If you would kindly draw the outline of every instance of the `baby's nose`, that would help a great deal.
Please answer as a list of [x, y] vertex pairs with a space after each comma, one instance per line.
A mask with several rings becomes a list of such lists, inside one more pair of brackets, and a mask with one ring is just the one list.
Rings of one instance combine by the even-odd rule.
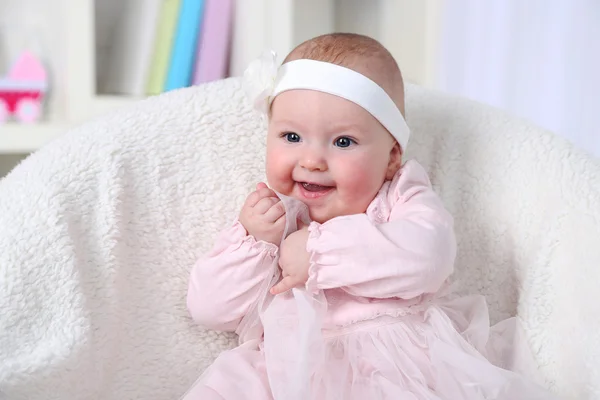
[[301, 167], [310, 171], [325, 171], [327, 168], [327, 163], [325, 158], [322, 153], [316, 150], [312, 149], [306, 149], [303, 153], [300, 159], [300, 163], [299, 163]]

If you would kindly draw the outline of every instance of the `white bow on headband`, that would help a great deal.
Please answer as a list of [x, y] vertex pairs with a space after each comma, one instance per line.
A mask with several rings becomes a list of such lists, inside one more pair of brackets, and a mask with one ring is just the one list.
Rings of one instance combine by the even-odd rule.
[[353, 102], [366, 110], [382, 124], [398, 142], [404, 150], [409, 140], [410, 131], [399, 109], [387, 93], [376, 83], [367, 77], [351, 69], [331, 63], [313, 60], [301, 59], [286, 63], [278, 68], [275, 53], [271, 51], [263, 54], [249, 65], [244, 74], [244, 88], [254, 107], [264, 115], [268, 115], [270, 104], [277, 95], [285, 91], [297, 89], [305, 89], [319, 91], [337, 96]]
[[244, 72], [243, 83], [243, 87], [254, 108], [262, 113], [267, 114], [270, 106], [270, 98], [273, 92], [276, 78], [278, 73], [277, 56], [274, 51], [264, 52], [259, 58], [250, 63]]

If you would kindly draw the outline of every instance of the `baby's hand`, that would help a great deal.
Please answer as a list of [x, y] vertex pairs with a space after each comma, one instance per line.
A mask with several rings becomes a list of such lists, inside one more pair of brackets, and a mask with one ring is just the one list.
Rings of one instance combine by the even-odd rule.
[[248, 196], [243, 206], [239, 216], [239, 221], [244, 227], [250, 236], [251, 235], [258, 241], [263, 241], [279, 245], [282, 239], [285, 226], [285, 209], [282, 203], [273, 190], [269, 189], [266, 184], [262, 183], [256, 185], [256, 190]]
[[306, 249], [307, 242], [309, 235], [307, 227], [302, 227], [301, 229], [289, 235], [282, 244], [280, 248], [280, 252], [279, 265], [282, 271], [283, 279], [270, 289], [271, 294], [276, 295], [287, 291], [295, 287], [304, 285], [308, 279], [308, 271], [310, 263], [310, 256]]

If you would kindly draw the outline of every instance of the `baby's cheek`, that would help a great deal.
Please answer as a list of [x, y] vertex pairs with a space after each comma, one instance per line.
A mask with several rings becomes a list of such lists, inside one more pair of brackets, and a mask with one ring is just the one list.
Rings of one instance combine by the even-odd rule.
[[267, 152], [266, 163], [266, 172], [269, 177], [276, 177], [279, 173], [281, 169], [281, 155], [278, 155], [274, 152]]
[[292, 185], [291, 180], [291, 169], [286, 164], [284, 156], [273, 153], [267, 155], [266, 171], [268, 183], [271, 188], [283, 194], [287, 195], [290, 190]]
[[374, 197], [379, 189], [380, 177], [375, 172], [372, 165], [365, 163], [355, 163], [344, 181], [344, 185], [346, 189], [346, 194], [349, 200], [358, 204], [355, 205], [365, 206], [365, 203], [369, 203]]

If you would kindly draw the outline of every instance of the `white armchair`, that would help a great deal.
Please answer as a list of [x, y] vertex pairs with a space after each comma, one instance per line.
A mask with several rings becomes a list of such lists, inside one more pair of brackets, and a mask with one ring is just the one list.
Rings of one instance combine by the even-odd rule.
[[[185, 306], [188, 273], [197, 256], [209, 248], [218, 230], [232, 219], [249, 191], [263, 176], [264, 125], [243, 97], [238, 78], [163, 94], [80, 126], [36, 152], [0, 182], [0, 399], [104, 399], [178, 399], [220, 352], [236, 344], [234, 335], [201, 330], [190, 321]], [[459, 247], [456, 278], [462, 283], [462, 291], [485, 293], [490, 305], [492, 322], [519, 312], [542, 373], [553, 389], [569, 398], [578, 399], [600, 397], [600, 233], [600, 162], [576, 151], [561, 139], [489, 107], [409, 85], [407, 92], [407, 117], [413, 133], [407, 156], [417, 158], [428, 170], [436, 188], [455, 218]]]

